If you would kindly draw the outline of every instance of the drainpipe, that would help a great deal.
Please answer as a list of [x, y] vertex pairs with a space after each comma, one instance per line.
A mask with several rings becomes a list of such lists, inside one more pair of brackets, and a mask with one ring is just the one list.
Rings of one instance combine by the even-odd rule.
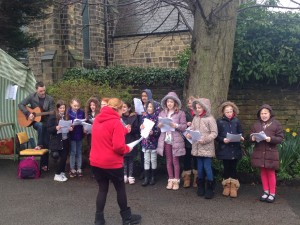
[[108, 6], [108, 0], [104, 0], [104, 27], [105, 43], [105, 67], [108, 67], [109, 63], [108, 48], [108, 14], [107, 10]]

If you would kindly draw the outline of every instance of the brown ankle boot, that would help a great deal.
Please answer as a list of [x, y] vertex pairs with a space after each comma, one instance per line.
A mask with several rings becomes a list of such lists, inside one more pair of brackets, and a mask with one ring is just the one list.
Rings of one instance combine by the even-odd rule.
[[225, 196], [229, 196], [231, 192], [231, 178], [229, 178], [227, 179], [222, 181], [223, 189], [224, 187], [223, 194]]
[[190, 187], [191, 181], [191, 170], [189, 171], [183, 171], [182, 173], [182, 177], [184, 182], [183, 187], [186, 188]]
[[198, 171], [194, 169], [193, 172], [193, 187], [197, 188], [197, 181], [198, 175]]
[[237, 190], [239, 189], [240, 185], [239, 181], [236, 179], [232, 179], [231, 177], [230, 188], [230, 197], [236, 198], [237, 196]]

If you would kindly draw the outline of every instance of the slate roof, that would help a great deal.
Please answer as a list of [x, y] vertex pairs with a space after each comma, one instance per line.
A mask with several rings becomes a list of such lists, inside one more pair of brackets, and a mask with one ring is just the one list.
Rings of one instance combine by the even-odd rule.
[[[116, 28], [114, 36], [116, 37], [123, 36], [132, 36], [137, 35], [163, 33], [172, 31], [174, 32], [183, 31], [187, 31], [188, 27], [183, 23], [181, 17], [179, 24], [178, 21], [179, 15], [177, 10], [173, 6], [169, 6], [165, 4], [160, 4], [159, 7], [153, 7], [153, 2], [158, 2], [156, 1], [146, 0], [142, 1], [143, 5], [135, 0], [126, 0], [124, 1], [119, 1], [120, 3], [118, 7], [119, 19], [116, 25]], [[193, 18], [190, 12], [184, 9], [181, 9], [190, 26], [193, 27]], [[170, 14], [167, 20], [166, 18]], [[178, 22], [178, 26], [176, 25]]]

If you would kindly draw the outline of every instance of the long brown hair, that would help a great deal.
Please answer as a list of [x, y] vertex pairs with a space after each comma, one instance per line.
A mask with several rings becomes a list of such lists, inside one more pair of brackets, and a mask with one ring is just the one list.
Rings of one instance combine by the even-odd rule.
[[85, 115], [87, 119], [88, 117], [88, 116], [91, 112], [90, 104], [93, 102], [96, 106], [95, 113], [96, 116], [100, 111], [100, 104], [99, 100], [95, 97], [90, 97], [87, 102], [85, 108]]
[[58, 121], [62, 118], [61, 117], [59, 113], [59, 110], [58, 110], [63, 104], [65, 107], [64, 120], [68, 120], [67, 106], [65, 102], [63, 100], [59, 100], [56, 102], [55, 109], [55, 113], [57, 121]]

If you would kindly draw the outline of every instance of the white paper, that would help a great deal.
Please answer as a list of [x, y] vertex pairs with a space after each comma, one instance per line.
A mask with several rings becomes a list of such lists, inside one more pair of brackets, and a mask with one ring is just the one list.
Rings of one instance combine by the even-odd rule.
[[135, 112], [139, 115], [143, 115], [142, 114], [144, 111], [143, 103], [142, 103], [141, 99], [135, 98], [133, 99], [134, 101]]
[[92, 124], [94, 122], [95, 118], [90, 118], [89, 120]]
[[143, 123], [144, 127], [144, 129], [141, 129], [141, 136], [144, 138], [148, 138], [150, 132], [155, 124], [154, 122], [146, 118], [145, 118]]
[[254, 136], [256, 140], [256, 142], [259, 142], [265, 140], [267, 137], [265, 133], [263, 132], [265, 131], [262, 131], [258, 133], [253, 133], [249, 136]]
[[59, 120], [59, 124], [57, 125], [61, 126], [61, 129], [57, 131], [57, 134], [62, 133], [69, 133], [69, 128], [70, 128], [72, 124], [72, 120]]
[[131, 150], [141, 141], [142, 141], [143, 137], [141, 137], [141, 138], [137, 140], [127, 144], [127, 146], [129, 146]]
[[6, 92], [5, 99], [16, 100], [17, 91], [18, 89], [18, 85], [13, 85], [9, 84], [7, 87]]
[[242, 134], [235, 134], [227, 133], [226, 138], [230, 140], [230, 142], [240, 142], [241, 140]]
[[194, 131], [189, 129], [185, 129], [187, 130], [182, 134], [186, 137], [186, 134], [190, 134], [191, 136], [191, 138], [185, 138], [192, 144], [193, 144], [199, 141], [202, 135], [201, 134], [199, 131]]
[[92, 124], [86, 123], [87, 122], [82, 122], [83, 128], [83, 129], [87, 131], [87, 134], [91, 134], [92, 128]]
[[74, 126], [79, 125], [83, 125], [81, 124], [87, 120], [85, 119], [74, 119], [73, 124]]
[[175, 128], [174, 128], [169, 125], [173, 122], [172, 119], [168, 118], [164, 118], [160, 117], [158, 119], [159, 123], [161, 123], [162, 124], [161, 131], [162, 132], [175, 131]]

